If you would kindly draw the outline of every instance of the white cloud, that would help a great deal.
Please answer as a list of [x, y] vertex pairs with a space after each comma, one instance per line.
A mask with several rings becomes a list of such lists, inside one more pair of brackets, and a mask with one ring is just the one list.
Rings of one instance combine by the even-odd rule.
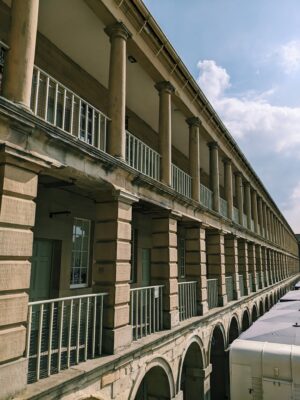
[[[300, 161], [300, 107], [276, 106], [271, 103], [270, 96], [273, 90], [259, 93], [252, 91], [234, 96], [228, 94], [228, 90], [231, 86], [230, 77], [226, 70], [218, 65], [212, 60], [205, 60], [198, 63], [199, 75], [197, 80], [200, 86], [209, 99], [231, 133], [242, 144], [250, 145], [252, 153], [256, 152], [256, 156], [260, 163], [265, 162], [266, 167], [271, 165], [272, 159], [265, 159], [267, 154], [278, 161], [287, 164], [288, 173], [293, 176], [293, 181], [297, 183], [299, 179]], [[274, 168], [273, 186], [282, 192], [277, 194], [278, 198], [283, 198], [282, 193], [285, 193], [285, 200], [288, 206], [285, 210], [290, 222], [294, 228], [300, 231], [300, 183], [292, 193], [289, 187], [293, 187], [289, 176], [289, 184], [283, 181], [278, 184]], [[278, 172], [279, 165], [274, 165]]]
[[288, 151], [292, 149], [300, 159], [300, 108], [292, 107], [275, 106], [271, 104], [268, 98], [274, 91], [274, 89], [264, 92], [259, 93], [251, 91], [243, 93], [238, 96], [231, 96], [226, 94], [226, 90], [231, 86], [230, 77], [225, 69], [219, 66], [213, 60], [206, 60], [198, 62], [199, 74], [197, 81], [202, 89], [214, 106], [224, 122], [234, 136], [240, 138], [251, 135], [254, 139], [257, 137], [273, 141], [268, 145], [271, 145], [275, 151]]
[[283, 45], [275, 52], [275, 56], [279, 56], [279, 62], [282, 67], [287, 74], [295, 72], [299, 70], [300, 68], [300, 40], [293, 40]]
[[296, 233], [300, 233], [300, 180], [292, 192], [290, 197], [288, 201], [286, 203], [283, 210], [286, 217], [292, 226], [295, 232]]

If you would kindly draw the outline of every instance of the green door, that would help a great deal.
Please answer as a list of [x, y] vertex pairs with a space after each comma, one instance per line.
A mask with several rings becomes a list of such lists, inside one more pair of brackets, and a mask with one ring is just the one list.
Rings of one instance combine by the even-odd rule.
[[48, 240], [34, 240], [33, 246], [33, 250], [31, 272], [30, 297], [30, 301], [35, 301], [48, 299], [50, 298], [52, 263], [53, 245], [52, 241]]
[[150, 266], [151, 258], [150, 253], [151, 255], [151, 249], [145, 248], [143, 248], [142, 251], [142, 286], [149, 286], [150, 284]]

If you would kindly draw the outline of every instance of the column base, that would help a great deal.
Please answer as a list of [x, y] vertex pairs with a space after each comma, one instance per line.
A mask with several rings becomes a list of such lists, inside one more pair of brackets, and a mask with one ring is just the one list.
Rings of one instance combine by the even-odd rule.
[[11, 362], [1, 365], [0, 366], [0, 398], [3, 399], [10, 398], [16, 394], [20, 392], [26, 388], [27, 382], [28, 363], [27, 359], [23, 358], [16, 361]]
[[180, 321], [179, 320], [179, 311], [177, 310], [173, 310], [175, 311], [164, 311], [163, 314], [163, 325], [165, 329], [171, 329], [179, 325]]
[[218, 298], [218, 306], [222, 307], [226, 305], [228, 303], [227, 294], [223, 295], [219, 295]]
[[103, 328], [103, 349], [104, 353], [109, 354], [114, 354], [123, 349], [129, 346], [132, 342], [132, 325], [127, 325], [122, 327], [114, 329], [109, 329]]
[[207, 313], [208, 311], [209, 310], [207, 301], [202, 301], [204, 302], [199, 302], [197, 305], [197, 315], [203, 315]]

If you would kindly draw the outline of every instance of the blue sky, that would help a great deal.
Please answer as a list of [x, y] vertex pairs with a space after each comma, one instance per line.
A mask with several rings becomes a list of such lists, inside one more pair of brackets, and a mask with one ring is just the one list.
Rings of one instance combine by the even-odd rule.
[[205, 93], [249, 160], [285, 216], [296, 232], [300, 232], [300, 0], [185, 0], [143, 0], [178, 53]]

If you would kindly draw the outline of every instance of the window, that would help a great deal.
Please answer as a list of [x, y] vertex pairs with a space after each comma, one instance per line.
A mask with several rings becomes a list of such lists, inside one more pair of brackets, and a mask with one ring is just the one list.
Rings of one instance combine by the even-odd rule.
[[2, 85], [3, 71], [5, 58], [6, 48], [7, 47], [3, 45], [1, 41], [0, 43], [0, 91], [1, 93]]
[[185, 241], [185, 237], [182, 232], [178, 233], [178, 272], [179, 278], [185, 278], [185, 249], [186, 245]]
[[72, 256], [71, 273], [70, 284], [72, 288], [81, 287], [86, 287], [88, 283], [89, 253], [90, 241], [91, 221], [85, 219], [75, 218], [73, 223], [72, 246]]

